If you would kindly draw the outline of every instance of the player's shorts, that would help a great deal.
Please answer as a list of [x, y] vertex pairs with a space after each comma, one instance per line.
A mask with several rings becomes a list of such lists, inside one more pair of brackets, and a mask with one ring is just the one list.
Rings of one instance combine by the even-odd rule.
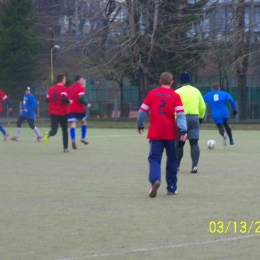
[[[186, 115], [187, 127], [187, 139], [194, 139], [199, 140], [199, 136], [200, 126], [199, 119], [197, 115]], [[179, 135], [180, 137], [180, 134]]]
[[215, 118], [213, 119], [216, 125], [220, 124], [224, 124], [228, 123], [228, 118]]
[[88, 116], [87, 116], [85, 112], [81, 112], [83, 113], [69, 113], [68, 116], [68, 122], [75, 122], [82, 121], [86, 120]]

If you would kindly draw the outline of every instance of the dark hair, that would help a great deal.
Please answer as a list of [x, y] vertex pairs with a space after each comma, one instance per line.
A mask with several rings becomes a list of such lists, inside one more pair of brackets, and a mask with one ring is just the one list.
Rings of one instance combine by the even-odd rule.
[[76, 75], [74, 79], [75, 79], [75, 81], [76, 83], [79, 79], [84, 78], [82, 76], [78, 75]]
[[163, 85], [171, 85], [171, 84], [173, 80], [173, 76], [172, 74], [168, 72], [163, 72], [165, 73], [162, 73], [160, 77], [161, 83]]
[[56, 77], [58, 83], [61, 83], [62, 81], [66, 76], [65, 74], [58, 74]]
[[212, 86], [212, 89], [216, 90], [220, 89], [220, 85], [218, 83], [214, 83]]

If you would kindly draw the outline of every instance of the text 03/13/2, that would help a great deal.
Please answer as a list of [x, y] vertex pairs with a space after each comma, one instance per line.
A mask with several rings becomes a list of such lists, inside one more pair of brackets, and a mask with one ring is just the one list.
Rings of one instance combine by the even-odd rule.
[[248, 221], [235, 221], [231, 220], [229, 221], [211, 221], [209, 224], [209, 232], [213, 234], [217, 233], [220, 234], [226, 234], [232, 232], [232, 233], [249, 234], [251, 233], [260, 234], [260, 220], [254, 221], [254, 220], [250, 222]]

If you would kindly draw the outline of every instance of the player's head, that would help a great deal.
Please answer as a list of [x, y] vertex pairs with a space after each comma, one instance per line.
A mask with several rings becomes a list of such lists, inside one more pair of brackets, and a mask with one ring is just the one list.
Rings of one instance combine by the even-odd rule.
[[81, 76], [80, 75], [76, 75], [75, 78], [75, 82], [78, 84], [83, 85], [84, 83], [84, 78]]
[[220, 90], [220, 85], [218, 83], [214, 83], [212, 86], [212, 90], [216, 90], [216, 91]]
[[25, 94], [28, 95], [31, 93], [30, 87], [27, 86], [25, 90]]
[[183, 84], [189, 84], [190, 82], [190, 75], [186, 72], [182, 72], [180, 76], [180, 83]]
[[160, 79], [160, 84], [163, 85], [170, 86], [174, 83], [173, 79], [173, 75], [172, 74], [168, 72], [165, 72], [161, 74]]
[[57, 83], [60, 84], [65, 85], [66, 83], [66, 75], [64, 74], [58, 74], [56, 78], [57, 79]]

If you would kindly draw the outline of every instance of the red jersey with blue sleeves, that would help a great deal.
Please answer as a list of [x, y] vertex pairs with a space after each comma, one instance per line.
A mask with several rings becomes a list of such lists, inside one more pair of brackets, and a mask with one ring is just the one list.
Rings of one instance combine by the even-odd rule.
[[178, 129], [175, 117], [175, 113], [180, 113], [184, 114], [184, 108], [180, 97], [173, 89], [162, 87], [160, 87], [150, 91], [144, 101], [140, 108], [141, 111], [146, 112], [150, 111], [150, 125], [147, 138], [151, 140], [173, 140], [178, 138]]
[[52, 115], [67, 115], [68, 113], [68, 111], [67, 104], [62, 101], [62, 96], [67, 97], [68, 97], [67, 88], [61, 85], [58, 85], [57, 83], [57, 85], [50, 87], [46, 96], [46, 100], [48, 100], [49, 104], [49, 114]]

